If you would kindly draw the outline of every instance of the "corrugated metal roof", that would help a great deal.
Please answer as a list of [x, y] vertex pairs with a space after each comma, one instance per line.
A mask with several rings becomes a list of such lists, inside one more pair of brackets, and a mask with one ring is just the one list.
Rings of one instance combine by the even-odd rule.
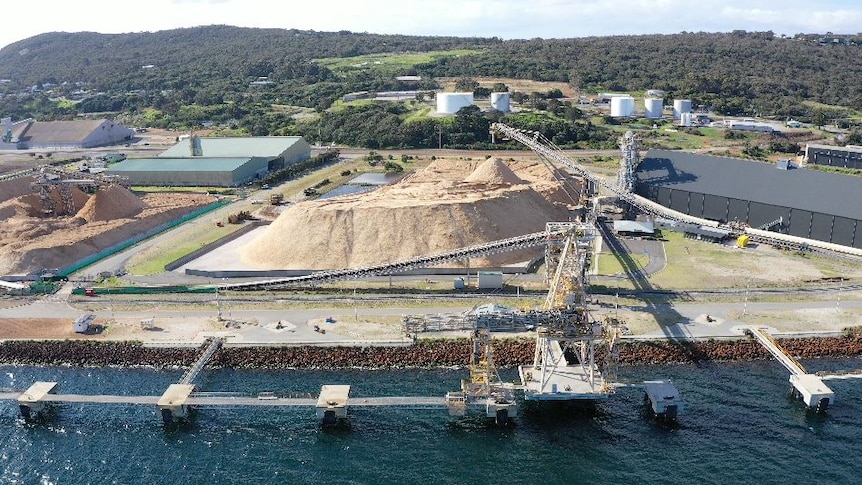
[[824, 150], [837, 152], [841, 152], [862, 153], [862, 147], [853, 145], [843, 146], [828, 145], [816, 144], [811, 143], [806, 145], [806, 149], [811, 148], [820, 150]]
[[630, 220], [613, 220], [613, 228], [615, 232], [628, 232], [639, 233], [654, 234], [655, 231], [653, 222], [645, 222]]
[[218, 158], [191, 157], [187, 158], [153, 158], [127, 159], [107, 169], [105, 173], [111, 173], [128, 171], [175, 172], [223, 171], [233, 171], [251, 160], [251, 157], [239, 158]]
[[[296, 136], [272, 137], [199, 137], [202, 156], [207, 157], [265, 157], [274, 158], [279, 156], [285, 151], [303, 138]], [[192, 157], [190, 140], [182, 140], [158, 156], [160, 157], [173, 158]]]
[[104, 123], [108, 120], [101, 119], [99, 120], [52, 121], [43, 122], [39, 121], [33, 123], [20, 135], [21, 139], [30, 144], [44, 145], [53, 143], [82, 142]]
[[774, 164], [732, 158], [701, 155], [678, 151], [658, 150], [650, 149], [636, 170], [635, 176], [638, 182], [673, 189], [763, 203], [845, 217], [858, 220], [862, 219], [862, 205], [858, 201], [862, 192], [862, 177], [858, 177], [805, 169], [777, 170]]

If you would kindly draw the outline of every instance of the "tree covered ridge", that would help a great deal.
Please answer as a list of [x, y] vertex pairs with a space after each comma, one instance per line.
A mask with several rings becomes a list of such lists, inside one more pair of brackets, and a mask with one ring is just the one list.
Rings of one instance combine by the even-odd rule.
[[816, 42], [778, 38], [769, 33], [685, 33], [670, 35], [617, 36], [568, 39], [540, 39], [507, 41], [496, 44], [476, 56], [444, 59], [417, 67], [425, 74], [439, 76], [497, 76], [568, 82], [580, 89], [606, 91], [643, 91], [649, 89], [661, 89], [677, 97], [689, 98], [727, 114], [760, 114], [781, 117], [801, 115], [806, 111], [798, 102], [806, 100], [858, 109], [862, 108], [862, 83], [856, 82], [862, 75], [862, 45], [821, 45]]
[[[99, 88], [128, 89], [145, 89], [159, 83], [164, 88], [182, 81], [199, 84], [215, 81], [243, 80], [250, 76], [268, 76], [280, 70], [289, 71], [292, 65], [326, 57], [345, 57], [388, 52], [421, 52], [437, 50], [483, 48], [501, 41], [495, 38], [389, 35], [346, 32], [321, 32], [290, 29], [264, 29], [215, 25], [144, 33], [104, 34], [88, 32], [71, 33], [53, 32], [31, 37], [0, 49], [0, 78], [13, 80], [23, 86], [74, 81], [90, 83]], [[142, 75], [140, 68], [145, 65], [155, 66], [154, 72]]]

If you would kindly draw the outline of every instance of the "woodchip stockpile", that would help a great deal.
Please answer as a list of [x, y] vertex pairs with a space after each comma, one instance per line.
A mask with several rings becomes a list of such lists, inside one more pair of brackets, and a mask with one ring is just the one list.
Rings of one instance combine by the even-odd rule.
[[[546, 166], [532, 162], [505, 162], [498, 158], [490, 158], [484, 161], [436, 160], [424, 169], [407, 176], [399, 182], [364, 194], [301, 202], [287, 209], [253, 241], [239, 251], [243, 261], [256, 267], [271, 269], [334, 269], [359, 267], [439, 253], [486, 242], [542, 231], [547, 221], [567, 221], [569, 207], [577, 203], [567, 194], [577, 194], [581, 183], [569, 180], [575, 187], [565, 189]], [[536, 248], [491, 256], [469, 261], [472, 267], [509, 265], [527, 261], [543, 250]]]

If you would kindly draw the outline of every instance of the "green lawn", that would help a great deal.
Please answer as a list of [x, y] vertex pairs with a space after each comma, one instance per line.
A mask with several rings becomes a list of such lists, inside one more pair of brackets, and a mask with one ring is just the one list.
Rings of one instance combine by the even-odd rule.
[[404, 117], [404, 122], [407, 123], [417, 121], [422, 119], [427, 118], [432, 109], [433, 108], [425, 106], [409, 113]]
[[132, 275], [150, 275], [164, 272], [166, 265], [182, 257], [243, 227], [243, 224], [225, 224], [221, 228], [214, 223], [209, 224], [198, 224], [172, 238], [169, 242], [143, 250], [134, 256], [127, 269]]
[[[614, 254], [606, 253], [602, 253], [598, 255], [598, 275], [615, 275], [623, 273], [624, 271], [623, 267], [618, 258]], [[630, 259], [640, 268], [645, 267], [649, 261], [648, 256], [641, 254], [627, 254], [626, 258]]]

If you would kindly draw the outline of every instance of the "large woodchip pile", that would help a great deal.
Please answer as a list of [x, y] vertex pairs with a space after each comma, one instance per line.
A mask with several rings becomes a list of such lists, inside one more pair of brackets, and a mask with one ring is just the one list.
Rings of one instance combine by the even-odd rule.
[[[532, 162], [504, 162], [496, 157], [483, 161], [437, 160], [421, 171], [411, 174], [395, 184], [364, 194], [298, 203], [287, 209], [253, 241], [240, 250], [241, 260], [255, 267], [271, 269], [331, 269], [359, 267], [435, 254], [459, 248], [545, 230], [546, 221], [568, 221], [568, 207], [574, 203], [546, 167]], [[472, 267], [508, 265], [526, 261], [543, 251], [539, 248], [502, 254], [469, 261]]]

